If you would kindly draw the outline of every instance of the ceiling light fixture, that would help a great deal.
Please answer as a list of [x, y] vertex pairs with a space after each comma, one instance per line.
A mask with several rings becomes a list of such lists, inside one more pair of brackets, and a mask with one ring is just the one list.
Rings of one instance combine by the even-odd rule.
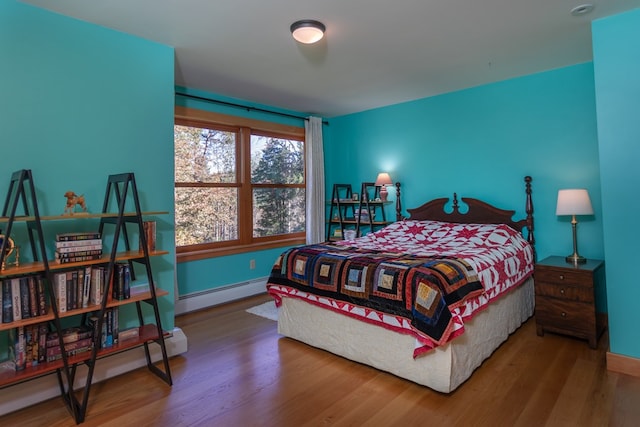
[[570, 14], [574, 16], [580, 16], [585, 15], [593, 11], [595, 6], [592, 4], [582, 4], [571, 9]]
[[300, 43], [309, 44], [315, 43], [322, 39], [323, 36], [326, 29], [324, 25], [320, 22], [315, 20], [299, 20], [290, 25], [290, 30], [294, 39]]

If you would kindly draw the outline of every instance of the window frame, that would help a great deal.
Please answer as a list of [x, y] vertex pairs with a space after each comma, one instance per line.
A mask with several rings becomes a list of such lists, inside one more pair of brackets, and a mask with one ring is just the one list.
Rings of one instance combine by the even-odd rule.
[[176, 246], [177, 261], [182, 262], [280, 247], [303, 244], [305, 240], [305, 232], [301, 232], [275, 236], [253, 237], [253, 188], [265, 188], [265, 184], [252, 184], [251, 179], [251, 134], [298, 140], [303, 141], [305, 162], [305, 175], [303, 184], [270, 184], [268, 188], [306, 188], [306, 144], [304, 127], [286, 125], [218, 113], [186, 107], [175, 106], [174, 125], [208, 128], [237, 132], [236, 145], [236, 183], [194, 183], [174, 182], [174, 187], [238, 188], [238, 239], [229, 241], [207, 243], [184, 246]]

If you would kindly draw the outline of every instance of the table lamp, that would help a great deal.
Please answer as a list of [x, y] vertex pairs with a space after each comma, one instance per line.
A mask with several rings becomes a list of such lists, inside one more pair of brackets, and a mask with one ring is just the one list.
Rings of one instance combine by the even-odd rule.
[[567, 263], [578, 264], [586, 263], [586, 259], [578, 254], [577, 241], [577, 224], [576, 215], [593, 215], [593, 210], [589, 195], [586, 189], [563, 189], [558, 192], [556, 215], [572, 215], [573, 247], [573, 253], [565, 258]]
[[388, 192], [386, 188], [387, 185], [392, 185], [393, 183], [388, 173], [379, 173], [375, 182], [375, 186], [380, 186], [380, 199], [382, 202], [386, 202], [388, 197]]

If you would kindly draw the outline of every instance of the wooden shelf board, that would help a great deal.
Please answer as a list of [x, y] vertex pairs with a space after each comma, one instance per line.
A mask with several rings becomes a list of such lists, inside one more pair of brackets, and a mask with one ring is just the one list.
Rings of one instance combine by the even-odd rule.
[[[48, 362], [25, 368], [24, 370], [18, 371], [4, 370], [0, 372], [0, 388], [49, 374], [63, 368], [63, 363], [61, 359], [56, 361]], [[148, 324], [139, 327], [139, 334], [138, 338], [126, 340], [108, 348], [98, 350], [97, 357], [101, 358], [133, 348], [140, 346], [147, 342], [153, 341], [159, 339], [158, 327], [154, 324]], [[68, 362], [69, 366], [80, 364], [91, 359], [92, 355], [91, 350], [81, 354], [69, 357]]]
[[[42, 272], [44, 271], [44, 264], [40, 261], [28, 262], [22, 263], [18, 266], [10, 266], [1, 271], [0, 272], [0, 276], [13, 276], [30, 274]], [[110, 260], [110, 254], [103, 254], [101, 258], [94, 260], [60, 264], [54, 261], [49, 262], [49, 269], [53, 271], [56, 270], [62, 270], [82, 266], [108, 263]], [[116, 254], [116, 261], [121, 261], [144, 258], [144, 253], [137, 250], [132, 251], [124, 251]], [[170, 252], [167, 251], [152, 251], [148, 253], [150, 257], [166, 255]]]
[[[115, 213], [76, 213], [72, 215], [39, 216], [41, 221], [70, 220], [105, 218], [119, 217], [117, 212]], [[168, 211], [149, 211], [147, 212], [141, 212], [141, 216], [151, 216], [164, 215], [168, 214]], [[14, 216], [14, 222], [35, 221], [35, 216]], [[122, 215], [125, 217], [136, 217], [136, 212], [126, 212]], [[6, 223], [9, 221], [9, 217], [0, 217], [0, 223]]]
[[[107, 303], [107, 307], [115, 307], [137, 302], [147, 300], [151, 298], [151, 292], [149, 291], [147, 286], [131, 286], [131, 296], [129, 299], [119, 300], [112, 300]], [[0, 323], [0, 331], [12, 329], [17, 327], [30, 325], [50, 321], [54, 319], [53, 311], [51, 311], [46, 315], [8, 323]], [[91, 305], [91, 306], [59, 313], [59, 317], [63, 318], [90, 312], [99, 311], [100, 309], [100, 305]], [[164, 289], [156, 288], [155, 292], [157, 297], [167, 296], [170, 293]]]

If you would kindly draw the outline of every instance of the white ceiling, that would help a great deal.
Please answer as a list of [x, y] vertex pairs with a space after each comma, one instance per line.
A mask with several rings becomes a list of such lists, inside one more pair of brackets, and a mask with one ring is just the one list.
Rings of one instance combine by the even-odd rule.
[[[571, 8], [587, 2], [578, 0], [150, 0], [23, 0], [28, 3], [86, 21], [175, 47], [177, 85], [291, 110], [331, 117], [421, 98], [592, 60], [590, 24], [592, 20], [640, 7], [640, 0], [597, 0], [592, 14], [576, 17], [570, 14]], [[327, 28], [325, 38], [316, 45], [300, 45], [293, 40], [289, 31], [290, 24], [299, 19], [314, 19], [323, 22]]]

